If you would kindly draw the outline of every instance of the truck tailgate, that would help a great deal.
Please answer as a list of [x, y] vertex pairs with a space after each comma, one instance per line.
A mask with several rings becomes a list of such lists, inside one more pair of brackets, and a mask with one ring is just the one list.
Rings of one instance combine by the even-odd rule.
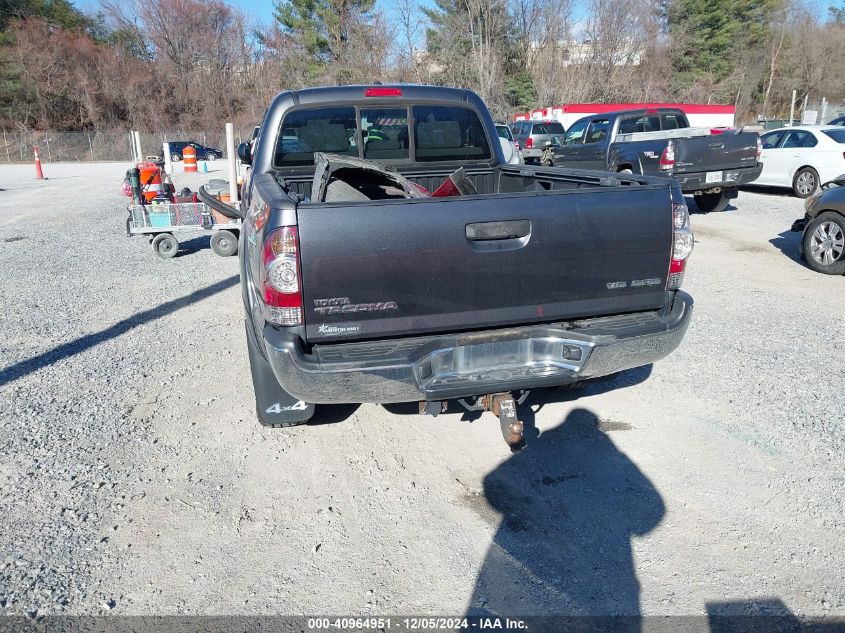
[[736, 134], [729, 133], [706, 136], [700, 136], [675, 139], [675, 173], [683, 173], [713, 171], [745, 167], [752, 167], [756, 166], [757, 134], [744, 132]]
[[298, 219], [306, 332], [308, 340], [345, 340], [551, 321], [659, 308], [663, 303], [672, 239], [672, 216], [669, 186], [598, 187], [541, 194], [501, 194], [456, 198], [432, 198], [298, 206]]

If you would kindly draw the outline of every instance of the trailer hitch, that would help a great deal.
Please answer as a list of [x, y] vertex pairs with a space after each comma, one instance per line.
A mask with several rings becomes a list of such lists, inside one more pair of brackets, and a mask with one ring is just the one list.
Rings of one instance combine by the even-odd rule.
[[[457, 401], [468, 411], [492, 411], [499, 419], [501, 431], [504, 439], [514, 453], [525, 447], [524, 426], [517, 416], [517, 406], [525, 401], [529, 394], [528, 390], [522, 390], [517, 400], [511, 392], [503, 392], [476, 397], [473, 403], [463, 399]], [[447, 411], [448, 401], [420, 401], [419, 406], [419, 415], [430, 415], [434, 417]]]
[[517, 404], [510, 392], [488, 395], [487, 397], [491, 404], [490, 408], [494, 414], [498, 417], [502, 434], [505, 441], [514, 453], [525, 447], [524, 428], [523, 422], [517, 418], [516, 409]]

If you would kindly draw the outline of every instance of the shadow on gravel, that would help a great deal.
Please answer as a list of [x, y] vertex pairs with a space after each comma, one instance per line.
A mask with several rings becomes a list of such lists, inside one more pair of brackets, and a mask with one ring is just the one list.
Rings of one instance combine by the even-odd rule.
[[785, 198], [793, 198], [797, 200], [800, 200], [789, 187], [776, 187], [760, 185], [756, 186], [746, 186], [740, 187], [740, 191], [780, 197]]
[[[688, 208], [689, 213], [693, 214], [697, 214], [706, 215], [710, 213], [701, 210], [696, 203], [694, 196], [685, 196], [685, 200]], [[724, 213], [736, 211], [738, 210], [736, 206], [732, 203], [729, 203], [726, 208], [718, 213]]]
[[769, 240], [769, 242], [789, 258], [798, 263], [804, 266], [799, 253], [799, 245], [803, 233], [787, 230], [782, 232], [776, 237]]
[[4, 385], [71, 356], [81, 353], [99, 344], [122, 335], [138, 326], [154, 321], [191, 304], [214, 295], [238, 284], [240, 275], [234, 275], [216, 283], [174, 300], [169, 301], [158, 306], [138, 313], [100, 332], [84, 336], [34, 357], [12, 365], [0, 371], [0, 386]]
[[467, 611], [469, 616], [478, 617], [515, 613], [540, 615], [593, 616], [628, 616], [613, 620], [611, 629], [606, 622], [581, 622], [575, 630], [599, 630], [632, 633], [640, 631], [640, 587], [635, 571], [630, 538], [643, 535], [658, 525], [666, 510], [662, 499], [649, 480], [623, 452], [619, 451], [602, 428], [602, 420], [590, 410], [578, 408], [571, 411], [561, 425], [539, 435], [532, 415], [524, 415], [528, 444], [525, 450], [517, 452], [483, 479], [483, 499], [467, 500], [488, 520], [501, 520], [478, 577]]
[[316, 426], [337, 423], [344, 421], [353, 415], [361, 405], [359, 404], [324, 404], [315, 406], [315, 414], [307, 423], [308, 426]]
[[181, 257], [195, 253], [206, 249], [210, 249], [210, 236], [205, 235], [192, 238], [179, 243], [179, 249], [175, 257]]
[[709, 602], [705, 603], [710, 633], [807, 633], [811, 631], [834, 630], [825, 628], [814, 628], [814, 622], [806, 622], [806, 628], [779, 598], [756, 598], [741, 601]]

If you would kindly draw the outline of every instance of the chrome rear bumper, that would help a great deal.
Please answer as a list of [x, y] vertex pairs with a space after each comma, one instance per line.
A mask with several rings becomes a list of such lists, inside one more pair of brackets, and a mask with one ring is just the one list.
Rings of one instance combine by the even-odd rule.
[[679, 345], [689, 324], [693, 302], [688, 294], [677, 292], [669, 313], [648, 312], [568, 322], [470, 333], [315, 346], [309, 354], [305, 352], [300, 338], [267, 326], [264, 331], [264, 344], [268, 359], [281, 386], [291, 395], [308, 403], [389, 402], [451, 399], [512, 390], [556, 386], [649, 364], [668, 355]]

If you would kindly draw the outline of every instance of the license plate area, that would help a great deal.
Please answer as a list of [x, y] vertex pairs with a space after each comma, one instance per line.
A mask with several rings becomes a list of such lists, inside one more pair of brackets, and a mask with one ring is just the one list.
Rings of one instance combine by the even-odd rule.
[[427, 355], [415, 364], [414, 372], [421, 389], [428, 391], [458, 385], [475, 383], [484, 384], [500, 382], [505, 383], [520, 378], [559, 376], [563, 378], [569, 378], [581, 371], [592, 349], [590, 344], [579, 341], [545, 337], [489, 342], [439, 349]]
[[722, 171], [712, 171], [710, 172], [706, 172], [705, 181], [707, 184], [714, 183], [719, 183], [724, 181], [724, 175]]

